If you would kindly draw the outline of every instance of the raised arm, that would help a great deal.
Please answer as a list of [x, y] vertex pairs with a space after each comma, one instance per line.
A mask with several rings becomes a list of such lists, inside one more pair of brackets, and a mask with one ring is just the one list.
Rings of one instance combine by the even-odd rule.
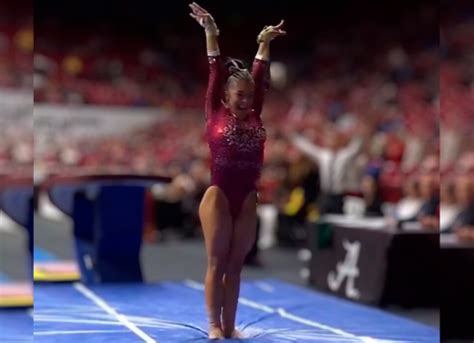
[[267, 73], [269, 73], [270, 47], [270, 42], [276, 37], [287, 34], [281, 29], [284, 23], [282, 19], [279, 24], [275, 26], [265, 26], [256, 39], [259, 46], [252, 68], [252, 74], [255, 84], [255, 90], [253, 108], [257, 113], [261, 112], [263, 104], [265, 89], [265, 78]]
[[289, 136], [289, 138], [292, 144], [299, 150], [312, 160], [318, 164], [324, 152], [324, 149], [317, 145], [311, 142], [310, 140], [303, 136], [298, 134], [293, 134]]
[[205, 29], [207, 53], [210, 71], [206, 96], [206, 101], [205, 105], [206, 109], [206, 114], [215, 111], [220, 104], [221, 98], [221, 94], [223, 83], [223, 64], [219, 49], [218, 40], [219, 31], [212, 15], [207, 11], [196, 3], [194, 2], [189, 5], [192, 11], [189, 15], [193, 18]]

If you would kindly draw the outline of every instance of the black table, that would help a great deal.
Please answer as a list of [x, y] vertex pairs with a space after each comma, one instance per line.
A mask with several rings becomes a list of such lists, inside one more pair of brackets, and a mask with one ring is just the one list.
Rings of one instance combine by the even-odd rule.
[[440, 245], [441, 255], [440, 282], [442, 288], [441, 297], [441, 339], [474, 339], [474, 316], [472, 312], [474, 308], [474, 242], [467, 242], [459, 241], [455, 236], [451, 235], [441, 235]]
[[403, 230], [388, 227], [383, 218], [350, 218], [342, 216], [325, 216], [312, 229], [310, 235], [312, 254], [310, 265], [310, 283], [318, 289], [355, 301], [375, 305], [398, 305], [407, 307], [424, 306], [434, 307], [439, 305], [439, 281], [438, 277], [439, 261], [439, 233], [417, 229]]

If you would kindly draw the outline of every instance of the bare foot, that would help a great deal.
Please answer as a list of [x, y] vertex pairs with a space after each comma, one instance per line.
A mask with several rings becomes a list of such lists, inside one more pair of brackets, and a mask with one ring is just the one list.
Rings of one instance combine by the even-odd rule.
[[231, 333], [227, 332], [225, 332], [225, 337], [228, 338], [236, 339], [240, 339], [245, 338], [242, 335], [238, 330], [234, 329], [233, 330]]
[[240, 339], [244, 338], [243, 336], [238, 330], [234, 329], [231, 335], [231, 338]]
[[208, 337], [213, 340], [216, 339], [223, 339], [225, 338], [223, 333], [220, 327], [210, 327], [208, 333]]

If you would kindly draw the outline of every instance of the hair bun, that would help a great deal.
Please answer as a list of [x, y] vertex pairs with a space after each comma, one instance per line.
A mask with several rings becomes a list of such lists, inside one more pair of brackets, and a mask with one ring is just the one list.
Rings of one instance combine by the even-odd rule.
[[244, 63], [240, 60], [229, 57], [228, 57], [225, 63], [225, 68], [228, 70], [229, 74], [233, 74], [242, 70], [245, 69]]
[[241, 70], [240, 69], [239, 67], [234, 65], [230, 65], [228, 69], [230, 74], [233, 74]]

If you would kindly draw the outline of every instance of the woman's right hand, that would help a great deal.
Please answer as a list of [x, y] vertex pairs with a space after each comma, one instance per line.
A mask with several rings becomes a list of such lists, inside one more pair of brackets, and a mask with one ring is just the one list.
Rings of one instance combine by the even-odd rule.
[[279, 24], [275, 26], [265, 26], [259, 34], [257, 38], [257, 43], [268, 43], [272, 40], [279, 36], [286, 35], [286, 31], [285, 31], [281, 29], [284, 23], [284, 20], [281, 20]]
[[190, 4], [189, 5], [192, 11], [193, 12], [189, 15], [196, 20], [205, 30], [207, 34], [213, 34], [218, 35], [219, 31], [216, 24], [214, 19], [210, 13], [206, 10], [197, 4], [197, 3], [194, 2]]

